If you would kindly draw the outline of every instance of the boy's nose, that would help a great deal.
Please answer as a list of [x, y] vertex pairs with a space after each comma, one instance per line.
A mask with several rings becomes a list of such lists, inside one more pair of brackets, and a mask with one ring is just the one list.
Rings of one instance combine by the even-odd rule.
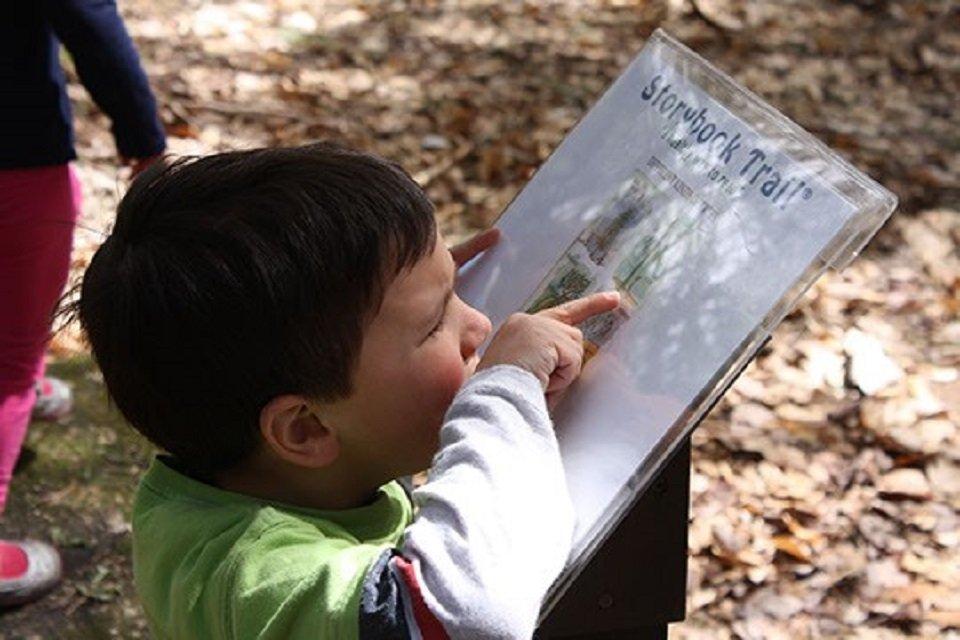
[[482, 313], [474, 309], [469, 308], [469, 315], [461, 342], [461, 353], [464, 360], [466, 360], [474, 355], [479, 347], [484, 341], [491, 331], [492, 327], [490, 320]]

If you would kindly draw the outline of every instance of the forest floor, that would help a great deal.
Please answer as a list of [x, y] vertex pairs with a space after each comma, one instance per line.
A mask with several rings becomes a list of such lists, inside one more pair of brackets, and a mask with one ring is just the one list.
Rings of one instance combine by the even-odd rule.
[[[172, 152], [180, 154], [335, 138], [399, 161], [427, 188], [443, 232], [455, 240], [489, 224], [660, 25], [899, 195], [901, 207], [859, 258], [842, 272], [823, 275], [693, 437], [687, 619], [671, 629], [677, 638], [960, 637], [960, 168], [960, 13], [951, 1], [712, 0], [541, 2], [423, 2], [124, 0], [121, 9], [157, 95]], [[134, 485], [153, 451], [108, 408], [101, 379], [73, 328], [66, 328], [52, 342], [50, 371], [73, 383], [78, 408], [63, 422], [33, 424], [0, 536], [50, 539], [64, 551], [67, 581], [46, 599], [0, 616], [0, 638], [135, 638], [149, 635], [131, 581], [129, 515]], [[109, 228], [126, 180], [117, 165], [108, 122], [70, 74], [85, 204], [72, 258], [75, 281]]]

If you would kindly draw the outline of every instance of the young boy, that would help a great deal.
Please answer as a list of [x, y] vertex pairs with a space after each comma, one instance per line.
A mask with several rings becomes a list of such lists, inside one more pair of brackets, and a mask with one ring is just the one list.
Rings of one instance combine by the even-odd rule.
[[[112, 399], [130, 423], [170, 455], [157, 457], [141, 482], [133, 511], [134, 576], [152, 629], [157, 638], [530, 638], [543, 596], [567, 558], [574, 520], [545, 398], [560, 393], [580, 374], [582, 337], [573, 324], [618, 306], [617, 294], [597, 294], [533, 316], [515, 314], [493, 338], [481, 359], [477, 351], [491, 330], [486, 317], [460, 300], [453, 290], [456, 265], [435, 227], [431, 204], [416, 184], [397, 166], [375, 157], [324, 143], [300, 148], [236, 152], [156, 166], [138, 178], [120, 204], [114, 230], [98, 251], [85, 275], [77, 310]], [[430, 466], [429, 480], [409, 499], [396, 479]]]

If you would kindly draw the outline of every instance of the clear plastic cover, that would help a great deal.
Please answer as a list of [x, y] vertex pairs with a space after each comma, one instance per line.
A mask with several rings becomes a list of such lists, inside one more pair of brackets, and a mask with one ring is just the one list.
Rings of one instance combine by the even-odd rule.
[[458, 286], [461, 297], [489, 315], [495, 327], [517, 310], [535, 311], [591, 292], [616, 288], [621, 292], [622, 308], [583, 324], [586, 354], [582, 376], [554, 412], [557, 434], [578, 521], [572, 554], [544, 609], [545, 614], [621, 520], [657, 472], [798, 299], [827, 267], [841, 268], [849, 262], [896, 208], [895, 197], [768, 105], [660, 29], [508, 207], [496, 225], [504, 232], [500, 244], [465, 268]]

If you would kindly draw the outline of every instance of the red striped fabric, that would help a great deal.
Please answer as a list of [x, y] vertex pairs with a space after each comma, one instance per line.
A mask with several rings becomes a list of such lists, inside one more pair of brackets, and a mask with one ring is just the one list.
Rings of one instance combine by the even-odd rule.
[[414, 566], [401, 556], [395, 556], [395, 560], [410, 594], [415, 618], [423, 640], [449, 640], [447, 633], [425, 604], [415, 571]]

